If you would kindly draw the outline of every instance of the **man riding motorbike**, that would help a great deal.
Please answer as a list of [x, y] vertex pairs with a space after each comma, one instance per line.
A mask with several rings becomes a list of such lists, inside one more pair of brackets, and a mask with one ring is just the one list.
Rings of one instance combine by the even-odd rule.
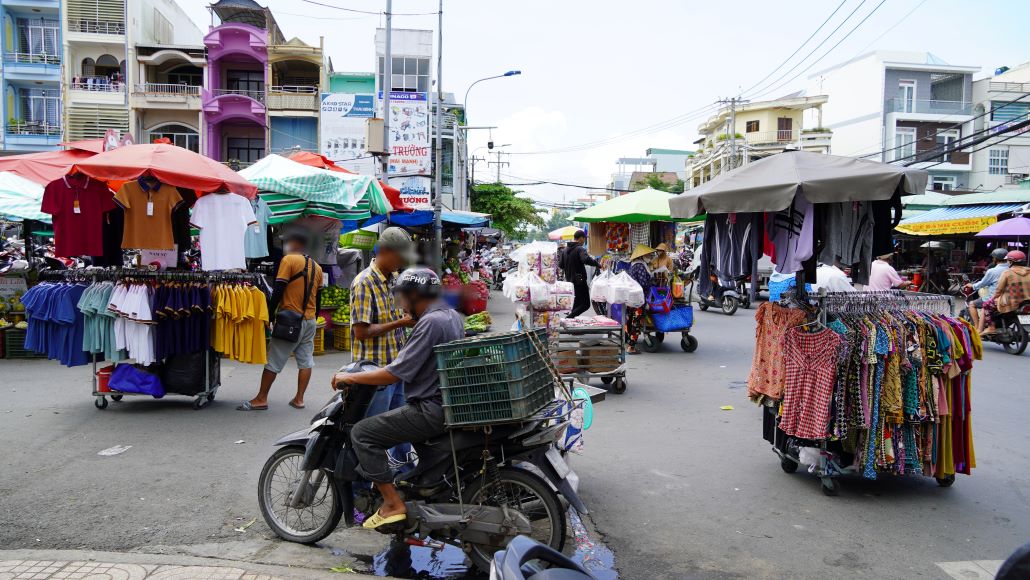
[[384, 499], [381, 509], [364, 522], [363, 526], [370, 529], [406, 520], [406, 506], [393, 484], [394, 474], [389, 465], [387, 450], [399, 444], [423, 442], [444, 433], [444, 415], [434, 346], [463, 338], [464, 332], [461, 316], [440, 299], [441, 285], [439, 277], [430, 269], [414, 268], [402, 272], [393, 289], [402, 306], [416, 321], [412, 333], [396, 358], [383, 369], [354, 373], [337, 373], [332, 380], [333, 389], [339, 388], [342, 384], [382, 386], [403, 382], [407, 405], [361, 420], [353, 427], [352, 438], [361, 474], [375, 484]]
[[[967, 290], [978, 291], [984, 289], [983, 295], [989, 298], [993, 295], [999, 279], [1004, 271], [1009, 268], [1009, 264], [1006, 260], [1007, 250], [1003, 248], [996, 248], [991, 253], [992, 265], [978, 282], [966, 285]], [[971, 320], [975, 327], [982, 329], [980, 321], [984, 298], [978, 297], [968, 303], [968, 309]]]

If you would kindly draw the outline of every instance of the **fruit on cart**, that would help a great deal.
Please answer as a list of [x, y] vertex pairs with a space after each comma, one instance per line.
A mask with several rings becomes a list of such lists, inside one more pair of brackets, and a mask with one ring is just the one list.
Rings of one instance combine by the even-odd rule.
[[27, 321], [22, 321], [15, 324], [15, 328], [18, 329], [27, 329], [28, 325]]
[[331, 319], [334, 325], [346, 325], [350, 324], [350, 304], [342, 305], [332, 314]]
[[0, 300], [0, 316], [9, 312], [10, 308], [7, 302], [2, 300]]
[[470, 316], [465, 319], [464, 326], [465, 330], [469, 331], [482, 332], [488, 331], [492, 322], [489, 312], [485, 311]]
[[488, 300], [490, 292], [489, 287], [483, 280], [474, 280], [465, 285], [465, 295], [483, 300]]
[[0, 329], [7, 328], [13, 325], [11, 324], [13, 323], [9, 322], [6, 318], [0, 318]]
[[8, 303], [10, 306], [10, 311], [17, 312], [24, 312], [26, 307], [20, 302], [21, 293], [17, 293], [8, 299]]
[[316, 319], [316, 325], [319, 326], [325, 325], [326, 321], [324, 317], [319, 315]]
[[331, 285], [320, 290], [320, 298], [322, 307], [333, 308], [341, 307], [345, 305], [349, 305], [350, 300], [349, 293], [349, 289], [338, 287], [340, 286]]

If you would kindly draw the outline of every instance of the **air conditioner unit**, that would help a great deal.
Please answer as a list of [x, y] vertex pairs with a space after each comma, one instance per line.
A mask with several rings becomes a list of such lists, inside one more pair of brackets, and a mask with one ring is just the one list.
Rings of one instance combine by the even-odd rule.
[[382, 154], [386, 153], [386, 145], [384, 142], [384, 119], [380, 118], [367, 118], [365, 140], [367, 152], [373, 154]]

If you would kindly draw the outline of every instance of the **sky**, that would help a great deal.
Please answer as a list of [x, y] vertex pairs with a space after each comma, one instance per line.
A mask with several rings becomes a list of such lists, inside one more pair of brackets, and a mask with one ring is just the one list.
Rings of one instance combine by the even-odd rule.
[[[981, 66], [980, 79], [1003, 65], [1013, 66], [1030, 60], [1030, 0], [842, 0], [737, 0], [733, 2], [705, 0], [444, 0], [443, 88], [461, 99], [473, 81], [514, 69], [523, 71], [519, 76], [484, 81], [471, 90], [467, 104], [470, 126], [497, 126], [492, 132], [471, 131], [469, 152], [484, 158], [488, 138], [515, 154], [502, 158], [501, 180], [508, 183], [543, 180], [604, 188], [620, 157], [642, 157], [648, 147], [691, 149], [704, 114], [691, 113], [747, 90], [786, 60], [839, 6], [829, 23], [785, 65], [752, 92], [772, 91], [761, 99], [773, 98], [805, 88], [807, 75], [875, 49], [929, 51], [950, 64]], [[336, 71], [373, 71], [375, 55], [374, 34], [384, 17], [319, 6], [305, 0], [257, 0], [272, 10], [286, 37], [296, 36], [313, 45], [322, 35]], [[394, 28], [436, 29], [438, 0], [393, 0]], [[536, 200], [573, 201], [587, 190], [550, 185], [519, 187]], [[373, 12], [384, 11], [385, 0], [316, 0], [323, 4]], [[205, 31], [210, 23], [206, 0], [177, 0]], [[488, 171], [496, 179], [497, 165], [476, 164], [476, 181]], [[826, 42], [789, 74], [784, 74], [826, 38]], [[789, 80], [821, 57], [808, 72]], [[857, 8], [835, 34], [830, 32]], [[561, 153], [525, 154], [562, 149]], [[852, 34], [830, 51], [853, 28]]]

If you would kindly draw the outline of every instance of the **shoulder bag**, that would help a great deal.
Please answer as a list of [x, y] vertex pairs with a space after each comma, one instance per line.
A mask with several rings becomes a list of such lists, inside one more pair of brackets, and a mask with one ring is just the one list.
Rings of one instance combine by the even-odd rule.
[[310, 299], [311, 291], [313, 287], [313, 268], [311, 277], [308, 276], [309, 264], [309, 258], [305, 256], [305, 266], [303, 271], [295, 275], [288, 281], [287, 286], [299, 277], [304, 277], [304, 296], [301, 306], [301, 312], [281, 308], [276, 315], [271, 332], [271, 337], [293, 343], [299, 342], [304, 316], [304, 312]]

